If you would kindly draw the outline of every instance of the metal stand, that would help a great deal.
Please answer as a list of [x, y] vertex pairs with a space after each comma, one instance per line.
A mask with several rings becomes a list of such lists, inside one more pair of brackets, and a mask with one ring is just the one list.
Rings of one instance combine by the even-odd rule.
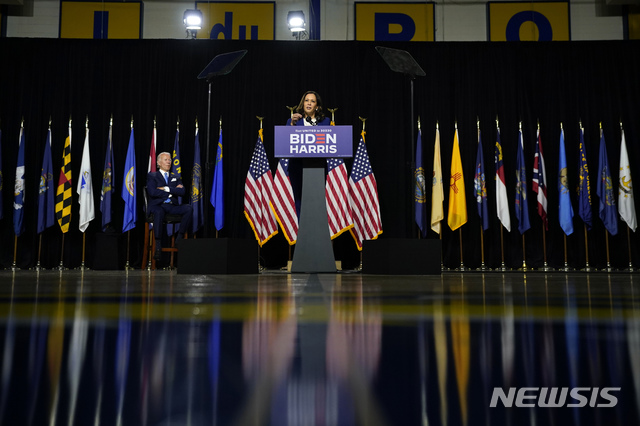
[[[208, 87], [207, 129], [205, 163], [206, 178], [205, 183], [204, 193], [210, 193], [211, 187], [212, 170], [209, 153], [210, 153], [210, 128], [212, 81], [214, 77], [226, 75], [230, 73], [237, 64], [246, 54], [248, 50], [241, 50], [215, 56], [211, 62], [200, 73], [197, 78], [200, 79], [207, 79]], [[204, 207], [204, 228], [205, 237], [209, 237], [209, 221], [208, 219], [209, 203], [205, 202]]]
[[585, 223], [584, 226], [585, 246], [585, 251], [586, 261], [585, 268], [582, 270], [586, 272], [590, 272], [593, 270], [592, 269], [589, 264], [588, 244], [588, 240], [587, 227]]

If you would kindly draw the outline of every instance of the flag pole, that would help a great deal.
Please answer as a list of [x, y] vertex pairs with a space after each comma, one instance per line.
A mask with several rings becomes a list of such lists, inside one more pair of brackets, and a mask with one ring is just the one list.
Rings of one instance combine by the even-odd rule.
[[504, 227], [501, 223], [500, 232], [501, 252], [501, 264], [500, 271], [506, 271], [506, 268], [504, 258], [504, 250], [503, 233], [503, 229]]
[[479, 269], [481, 271], [486, 271], [487, 269], [485, 263], [484, 243], [483, 232], [483, 228], [481, 223], [480, 227], [481, 247], [481, 265]]
[[526, 259], [525, 244], [525, 236], [526, 235], [522, 234], [522, 242], [523, 258], [523, 262], [521, 270], [523, 271], [527, 271]]
[[606, 253], [607, 263], [607, 269], [606, 267], [607, 272], [612, 272], [612, 269], [610, 264], [610, 260], [609, 241], [609, 237], [608, 239], [609, 233], [605, 228]]
[[632, 262], [631, 248], [630, 235], [630, 228], [631, 227], [627, 226], [627, 236], [628, 248], [628, 252], [629, 266], [627, 270], [629, 272], [633, 272], [634, 270]]
[[14, 273], [17, 269], [17, 240], [18, 238], [16, 234], [14, 237], [14, 253], [12, 267], [12, 271], [14, 271]]
[[[261, 246], [259, 243], [258, 248], [258, 270], [259, 272], [263, 272], [265, 268], [262, 267], [260, 263], [260, 258]], [[262, 136], [263, 122], [264, 117], [258, 116], [255, 117], [259, 120], [260, 124], [259, 132], [260, 136]]]
[[588, 272], [592, 271], [589, 265], [588, 244], [588, 241], [587, 226], [585, 222], [584, 226], [585, 246], [585, 250], [586, 262], [585, 266], [584, 271]]
[[[125, 270], [128, 270], [133, 269], [130, 265], [130, 230], [128, 230], [127, 233], [127, 252], [126, 257]], [[133, 132], [133, 116], [132, 114], [131, 121], [131, 129]]]
[[465, 271], [465, 267], [463, 261], [463, 250], [462, 231], [460, 227], [459, 231], [460, 251], [460, 266], [459, 271]]
[[36, 271], [40, 271], [42, 269], [41, 266], [41, 261], [40, 263], [41, 255], [42, 238], [42, 234], [40, 234], [39, 237], [38, 253], [38, 257], [36, 267], [35, 266]]
[[567, 257], [567, 240], [566, 235], [563, 231], [564, 243], [564, 267], [562, 270], [566, 272], [570, 270], [568, 266]]
[[546, 240], [546, 230], [544, 221], [543, 220], [542, 226], [542, 230], [543, 230], [542, 234], [543, 238], [543, 266], [542, 270], [545, 271], [550, 271], [551, 267], [550, 269], [547, 262]]
[[63, 262], [64, 248], [65, 233], [63, 232], [62, 236], [61, 249], [60, 262], [58, 268], [61, 271], [65, 269]]

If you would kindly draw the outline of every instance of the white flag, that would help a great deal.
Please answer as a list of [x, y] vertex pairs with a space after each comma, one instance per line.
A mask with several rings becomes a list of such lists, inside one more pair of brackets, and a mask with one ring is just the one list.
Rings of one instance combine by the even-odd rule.
[[625, 221], [631, 230], [635, 232], [637, 224], [635, 208], [633, 196], [632, 180], [629, 162], [625, 139], [624, 132], [622, 129], [620, 156], [620, 163], [618, 205], [619, 213], [623, 221]]
[[77, 188], [78, 197], [78, 201], [80, 205], [79, 220], [79, 229], [81, 232], [85, 232], [91, 220], [95, 219], [94, 201], [93, 196], [90, 161], [89, 140], [89, 130], [87, 127], [86, 132], [80, 171]]

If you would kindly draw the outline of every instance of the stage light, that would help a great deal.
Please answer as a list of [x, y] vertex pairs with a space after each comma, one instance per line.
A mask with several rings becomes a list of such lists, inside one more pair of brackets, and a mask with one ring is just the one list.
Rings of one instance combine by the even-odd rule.
[[303, 11], [299, 10], [297, 11], [289, 11], [287, 17], [288, 26], [292, 33], [299, 33], [305, 31], [305, 20]]
[[195, 38], [198, 29], [199, 31], [202, 27], [203, 16], [201, 11], [197, 9], [187, 9], [183, 15], [183, 22], [187, 31], [188, 36], [191, 36], [191, 38]]

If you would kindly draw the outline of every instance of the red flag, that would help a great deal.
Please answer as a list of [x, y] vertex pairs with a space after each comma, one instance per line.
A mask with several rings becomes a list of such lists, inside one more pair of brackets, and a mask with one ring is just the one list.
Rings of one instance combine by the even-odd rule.
[[343, 160], [339, 158], [327, 159], [327, 165], [328, 173], [325, 188], [325, 195], [328, 217], [328, 221], [331, 237], [333, 239], [353, 227], [353, 222], [348, 197], [349, 193], [348, 174]]
[[547, 205], [546, 171], [540, 134], [540, 130], [538, 128], [537, 135], [537, 140], [534, 161], [532, 186], [533, 192], [537, 194], [537, 207], [538, 213], [542, 220], [546, 230], [548, 230]]
[[148, 173], [151, 172], [157, 172], [156, 151], [157, 131], [155, 126], [155, 122], [154, 121], [154, 125], [150, 150], [148, 168]]
[[286, 238], [290, 245], [295, 244], [297, 239], [298, 225], [298, 219], [296, 211], [295, 200], [288, 172], [289, 158], [280, 159], [274, 180], [274, 193], [272, 197], [272, 207], [278, 222]]
[[260, 135], [257, 141], [251, 161], [250, 167], [245, 181], [244, 212], [254, 232], [259, 245], [261, 246], [277, 233], [277, 222], [270, 206], [271, 202], [271, 195], [273, 192], [273, 178], [269, 166], [266, 153], [262, 141], [262, 129], [260, 129]]
[[350, 188], [349, 196], [354, 226], [350, 231], [356, 242], [358, 249], [362, 251], [362, 243], [364, 240], [375, 239], [382, 231], [380, 212], [377, 189], [377, 184], [372, 170], [364, 140], [364, 132], [363, 130], [359, 143], [353, 165], [351, 175], [349, 180]]

